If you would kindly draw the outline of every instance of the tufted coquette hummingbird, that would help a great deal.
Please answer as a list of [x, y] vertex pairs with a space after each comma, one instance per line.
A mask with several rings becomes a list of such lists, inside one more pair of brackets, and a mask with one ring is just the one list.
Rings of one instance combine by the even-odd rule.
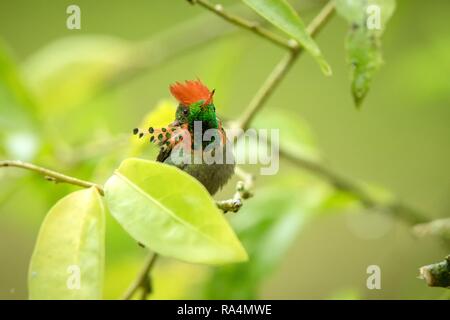
[[150, 127], [146, 131], [134, 128], [133, 133], [140, 138], [148, 137], [150, 142], [159, 146], [160, 150], [156, 160], [170, 165], [174, 165], [192, 176], [202, 183], [211, 195], [215, 194], [230, 178], [234, 174], [235, 161], [225, 131], [222, 126], [221, 120], [216, 116], [216, 108], [213, 102], [215, 90], [210, 91], [200, 80], [190, 80], [183, 83], [177, 82], [169, 86], [171, 93], [179, 103], [175, 113], [175, 120], [165, 127], [159, 128]]

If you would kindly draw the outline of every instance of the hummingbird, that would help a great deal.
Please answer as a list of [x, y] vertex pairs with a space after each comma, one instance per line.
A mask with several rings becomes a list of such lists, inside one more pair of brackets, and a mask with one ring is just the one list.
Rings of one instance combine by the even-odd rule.
[[173, 165], [186, 172], [203, 184], [211, 195], [215, 194], [230, 179], [234, 172], [235, 163], [231, 148], [221, 121], [216, 114], [216, 108], [213, 102], [215, 90], [210, 90], [199, 80], [188, 80], [183, 83], [177, 82], [169, 86], [170, 93], [179, 103], [175, 113], [175, 120], [165, 127], [159, 128], [150, 127], [145, 131], [135, 127], [132, 133], [140, 138], [147, 137], [150, 141], [161, 148], [156, 160], [167, 164]]

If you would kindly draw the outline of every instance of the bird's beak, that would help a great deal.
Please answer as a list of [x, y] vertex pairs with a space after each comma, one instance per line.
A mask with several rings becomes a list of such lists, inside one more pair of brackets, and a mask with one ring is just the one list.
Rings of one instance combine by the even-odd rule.
[[213, 102], [213, 97], [215, 93], [215, 89], [213, 89], [210, 93], [210, 94], [207, 100], [203, 103], [202, 107], [203, 109], [207, 106]]

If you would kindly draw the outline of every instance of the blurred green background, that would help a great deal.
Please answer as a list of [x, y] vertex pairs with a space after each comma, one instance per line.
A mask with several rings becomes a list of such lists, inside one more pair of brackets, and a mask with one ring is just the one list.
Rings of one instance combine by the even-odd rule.
[[[0, 159], [22, 159], [84, 179], [103, 183], [122, 159], [131, 155], [129, 134], [160, 101], [169, 99], [168, 86], [171, 82], [199, 77], [210, 87], [217, 89], [215, 104], [224, 120], [238, 116], [283, 54], [282, 50], [248, 32], [232, 28], [220, 19], [182, 0], [84, 1], [0, 1]], [[287, 114], [298, 124], [301, 138], [313, 136], [314, 148], [331, 168], [352, 178], [388, 191], [435, 218], [448, 216], [450, 211], [450, 107], [450, 40], [448, 16], [450, 3], [445, 1], [400, 1], [383, 37], [385, 64], [377, 74], [362, 109], [357, 111], [352, 104], [344, 44], [347, 27], [345, 20], [335, 16], [316, 39], [334, 71], [333, 77], [324, 77], [310, 55], [302, 56], [256, 119], [262, 122], [275, 114]], [[258, 176], [254, 197], [231, 219], [244, 243], [257, 257], [250, 264], [218, 269], [186, 264], [168, 259], [159, 260], [154, 273], [154, 298], [226, 298], [315, 299], [341, 298], [390, 299], [436, 299], [445, 297], [445, 289], [428, 288], [417, 276], [419, 266], [439, 261], [448, 253], [438, 240], [433, 238], [415, 239], [407, 225], [377, 212], [369, 212], [356, 204], [327, 205], [320, 195], [331, 190], [326, 184], [283, 160], [277, 176]], [[40, 176], [18, 169], [0, 169], [0, 299], [27, 299], [26, 280], [28, 264], [40, 223], [48, 210], [56, 201], [77, 187], [48, 183]], [[118, 298], [135, 276], [146, 253], [108, 216], [105, 298]], [[293, 1], [306, 23], [310, 21], [323, 5], [323, 1]], [[68, 30], [66, 9], [72, 3], [81, 7], [81, 30]], [[382, 270], [381, 290], [368, 290], [366, 268], [375, 264]], [[248, 17], [256, 17], [236, 0], [220, 3]], [[223, 199], [233, 194], [234, 179], [216, 198]], [[145, 150], [141, 157], [151, 157], [153, 151]], [[281, 139], [288, 134], [281, 123]]]

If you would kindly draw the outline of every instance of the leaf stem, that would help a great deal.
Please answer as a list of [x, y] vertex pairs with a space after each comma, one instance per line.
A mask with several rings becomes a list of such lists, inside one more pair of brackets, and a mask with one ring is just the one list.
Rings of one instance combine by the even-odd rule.
[[47, 180], [52, 181], [56, 183], [66, 183], [79, 186], [85, 188], [96, 187], [100, 194], [104, 196], [104, 191], [102, 186], [98, 184], [88, 181], [83, 180], [73, 177], [51, 170], [29, 163], [18, 160], [2, 160], [0, 163], [0, 167], [14, 167], [21, 168], [33, 171], [38, 173], [44, 176]]

